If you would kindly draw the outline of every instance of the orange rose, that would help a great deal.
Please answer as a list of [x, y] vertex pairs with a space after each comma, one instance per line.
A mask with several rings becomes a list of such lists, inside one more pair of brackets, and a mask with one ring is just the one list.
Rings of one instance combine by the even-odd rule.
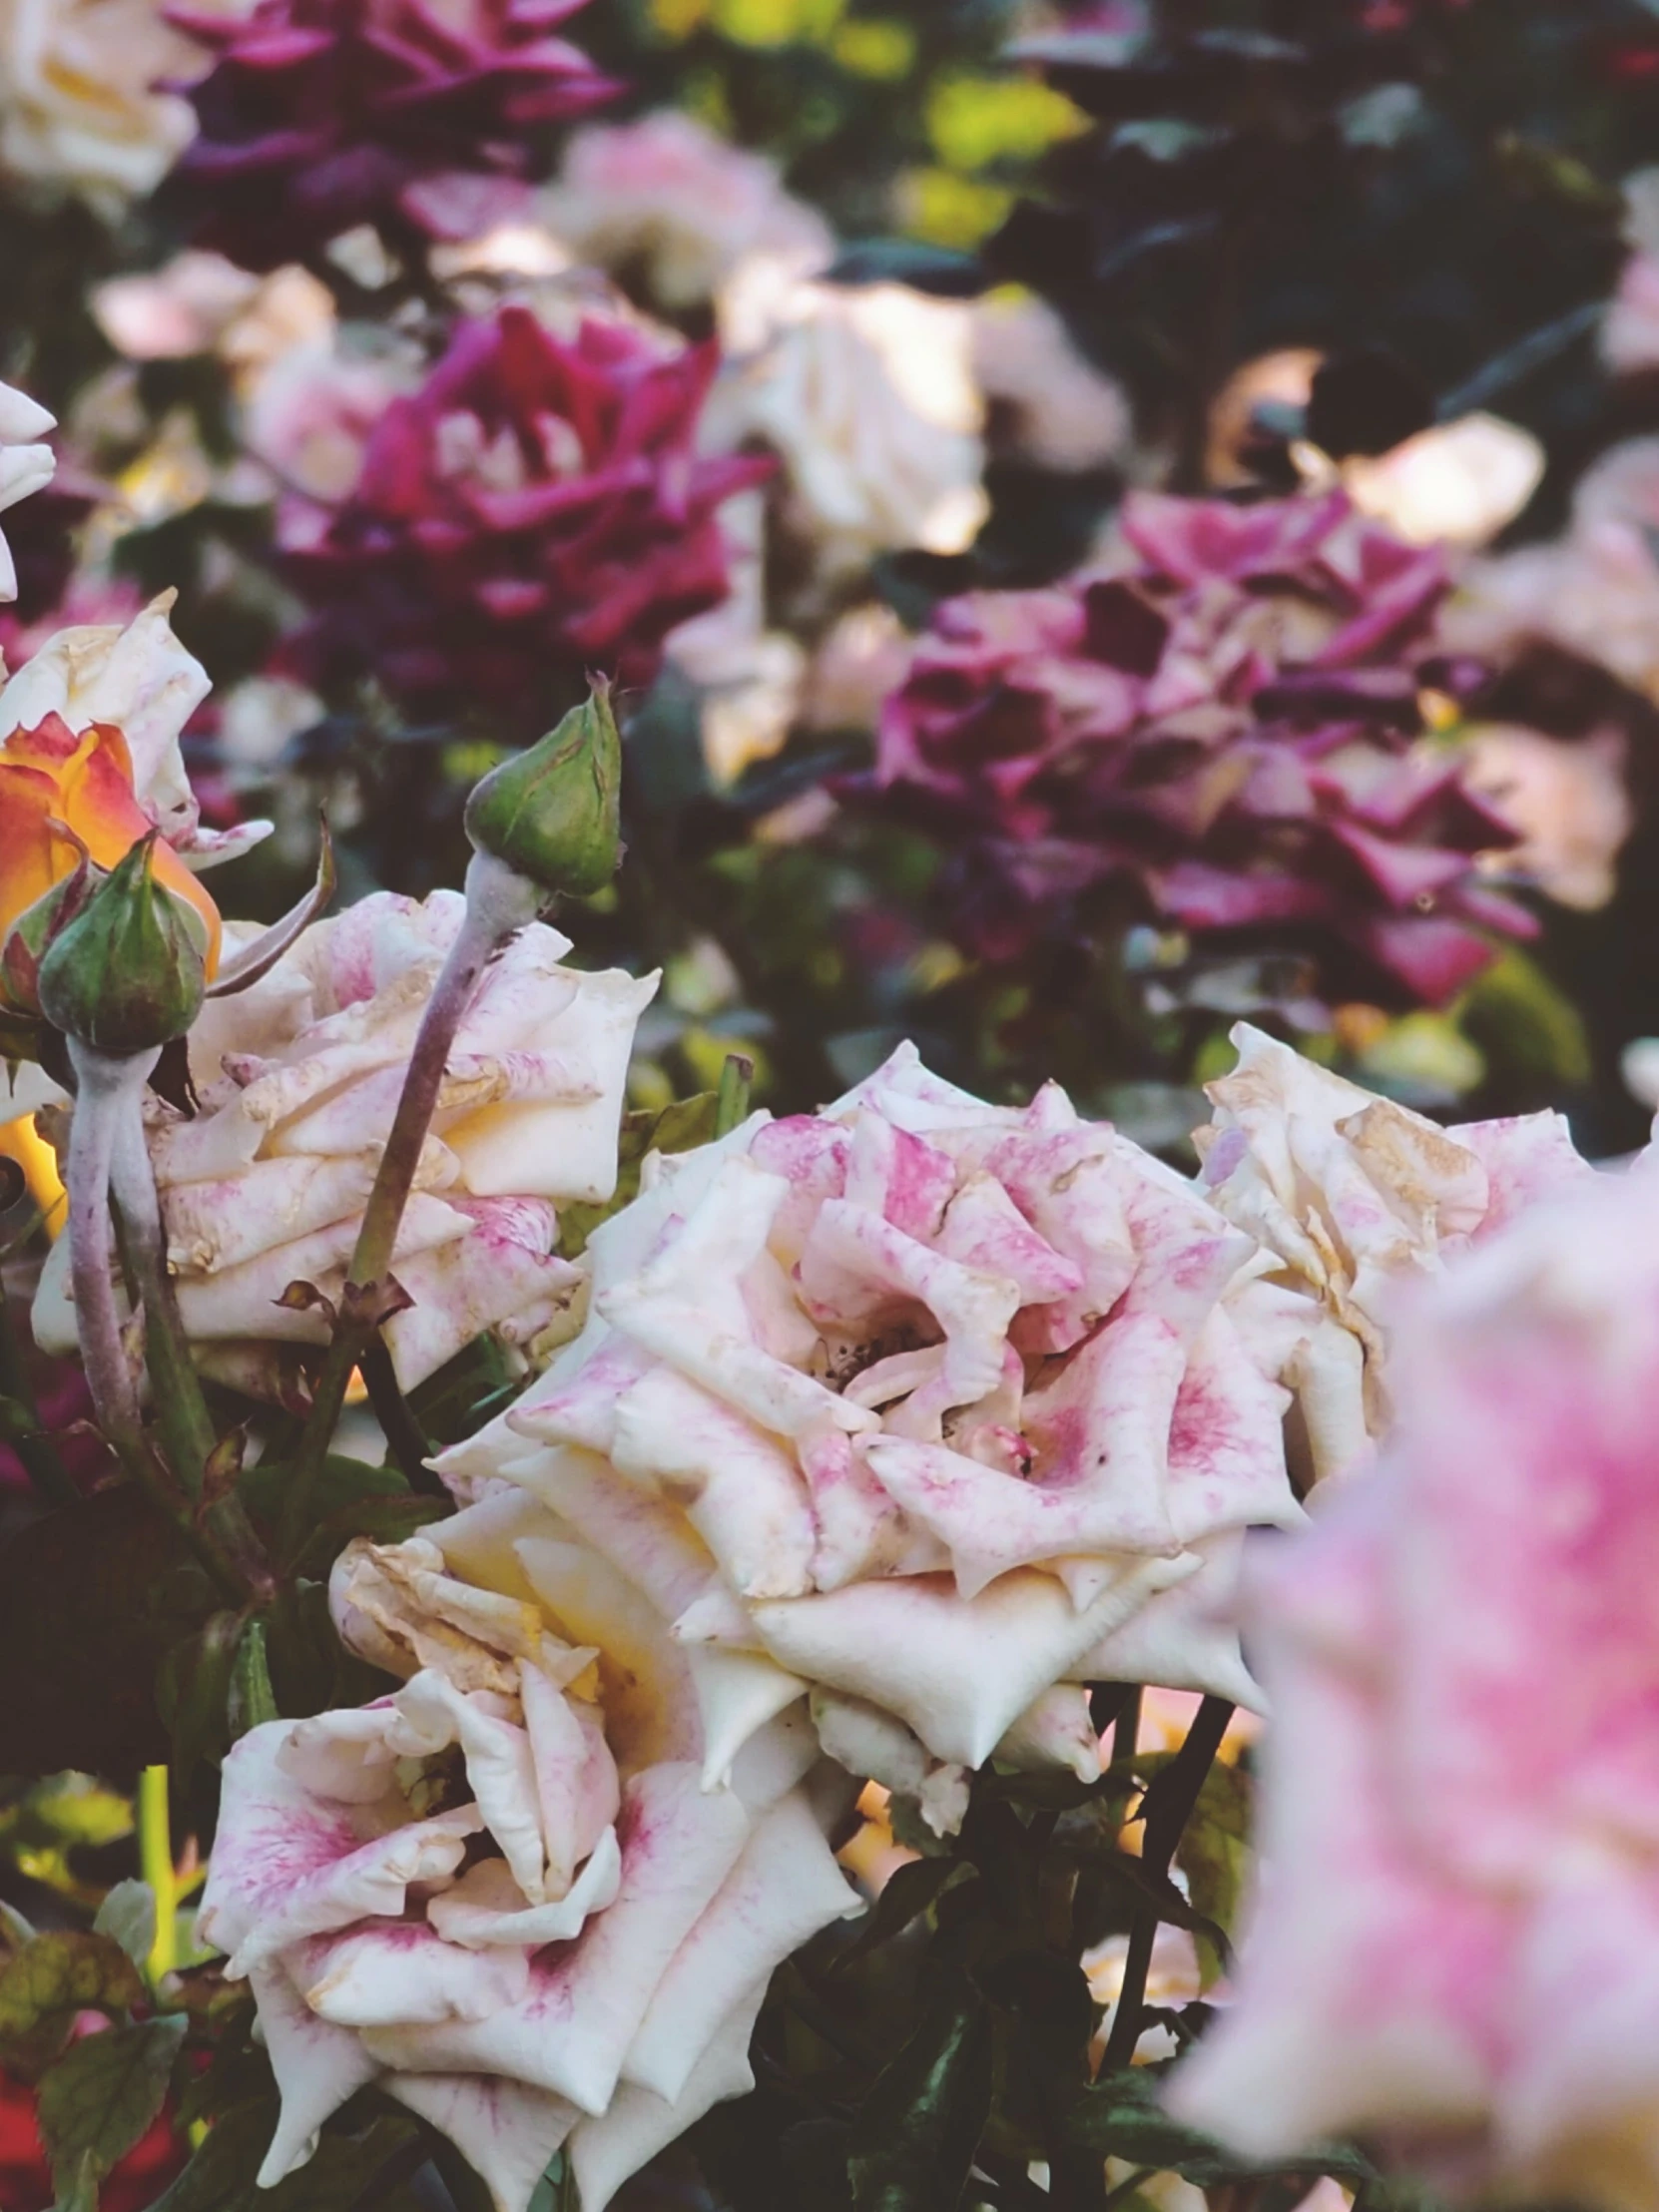
[[[74, 870], [78, 856], [75, 844], [54, 824], [64, 826], [83, 841], [96, 865], [110, 869], [154, 827], [135, 794], [133, 764], [126, 739], [115, 726], [96, 723], [77, 736], [57, 714], [48, 714], [34, 729], [13, 730], [0, 741], [0, 942], [27, 908]], [[158, 840], [154, 872], [161, 884], [198, 910], [208, 930], [207, 965], [210, 978], [218, 965], [222, 931], [218, 907], [170, 845]]]

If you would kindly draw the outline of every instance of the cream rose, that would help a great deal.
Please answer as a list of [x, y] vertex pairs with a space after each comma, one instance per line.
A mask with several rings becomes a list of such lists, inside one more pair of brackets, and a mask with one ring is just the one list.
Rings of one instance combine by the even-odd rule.
[[989, 1106], [930, 1076], [908, 1048], [823, 1116], [752, 1121], [704, 1152], [653, 1161], [640, 1197], [591, 1239], [592, 1300], [586, 1329], [519, 1404], [441, 1462], [463, 1494], [502, 1477], [540, 1499], [643, 1587], [691, 1660], [701, 1695], [729, 1700], [740, 1682], [755, 1727], [810, 1688], [824, 1746], [851, 1769], [917, 1795], [939, 1829], [960, 1816], [964, 1772], [991, 1759], [1100, 1771], [1083, 1687], [1090, 1680], [1150, 1680], [1253, 1697], [1227, 1611], [1245, 1528], [1300, 1519], [1286, 1471], [1279, 1368], [1319, 1315], [1313, 1301], [1254, 1282], [1263, 1260], [1194, 1187], [1047, 1088], [1025, 1112]]
[[[0, 384], [0, 512], [46, 486], [55, 472], [56, 458], [50, 446], [43, 442], [47, 432], [54, 428], [57, 419], [28, 395], [8, 385]], [[0, 536], [0, 601], [13, 602], [17, 596], [16, 566], [4, 538]]]
[[771, 1719], [717, 1775], [685, 1655], [639, 1591], [552, 1514], [518, 1494], [482, 1503], [394, 1548], [354, 1543], [335, 1566], [331, 1603], [344, 1641], [404, 1684], [369, 1708], [257, 1727], [229, 1755], [200, 1931], [252, 1984], [282, 2107], [259, 2181], [270, 2187], [305, 2161], [322, 2120], [370, 2080], [449, 2136], [487, 2184], [497, 2212], [523, 2212], [553, 2153], [566, 2149], [587, 2212], [714, 2103], [750, 2088], [749, 2034], [773, 1970], [817, 1931], [859, 1907], [825, 1841], [823, 1820], [845, 1808], [846, 1791], [824, 1775], [804, 1707]]
[[[277, 1304], [294, 1281], [337, 1297], [396, 1105], [416, 1027], [465, 904], [458, 893], [436, 892], [423, 903], [380, 892], [308, 931], [260, 982], [238, 995], [209, 1001], [190, 1036], [191, 1068], [202, 1108], [192, 1119], [152, 1098], [150, 1140], [183, 1320], [209, 1369], [252, 1387], [278, 1388], [276, 1346], [326, 1343], [326, 1309]], [[401, 1383], [411, 1387], [487, 1329], [520, 1344], [555, 1320], [579, 1291], [581, 1273], [554, 1255], [557, 1201], [603, 1201], [615, 1187], [619, 1119], [633, 1030], [656, 980], [565, 968], [568, 939], [539, 922], [522, 931], [489, 967], [460, 1028], [394, 1256], [394, 1275], [412, 1302], [384, 1331]], [[36, 1299], [36, 1335], [45, 1346], [73, 1343], [66, 1256], [56, 1247]]]
[[1240, 1057], [1232, 1073], [1207, 1086], [1216, 1114], [1196, 1135], [1206, 1192], [1219, 1211], [1276, 1257], [1278, 1281], [1317, 1298], [1328, 1317], [1292, 1361], [1318, 1475], [1361, 1463], [1387, 1422], [1387, 1319], [1393, 1294], [1402, 1282], [1439, 1271], [1446, 1257], [1503, 1224], [1540, 1196], [1590, 1173], [1561, 1115], [1548, 1112], [1444, 1128], [1316, 1064], [1243, 1022], [1232, 1033]]

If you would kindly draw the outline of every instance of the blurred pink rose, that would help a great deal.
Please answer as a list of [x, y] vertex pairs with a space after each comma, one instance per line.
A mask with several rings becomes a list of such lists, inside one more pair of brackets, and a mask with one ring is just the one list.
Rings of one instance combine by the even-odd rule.
[[420, 238], [446, 234], [446, 210], [458, 178], [465, 188], [458, 211], [468, 229], [481, 228], [478, 184], [521, 177], [538, 127], [588, 113], [618, 90], [553, 29], [585, 4], [583, 0], [461, 0], [440, 10], [413, 0], [258, 0], [245, 21], [228, 21], [205, 8], [176, 6], [169, 18], [205, 45], [214, 63], [191, 91], [200, 131], [180, 168], [179, 204], [200, 243], [250, 270], [267, 271], [304, 256], [365, 223]]
[[819, 212], [786, 193], [776, 166], [764, 156], [739, 148], [679, 110], [659, 110], [630, 124], [584, 128], [571, 142], [560, 178], [544, 203], [549, 226], [584, 260], [637, 277], [653, 302], [671, 311], [710, 301], [747, 254], [783, 255], [810, 275], [833, 259], [834, 238]]
[[1381, 1465], [1277, 1555], [1254, 1612], [1276, 1722], [1267, 1746], [1263, 1889], [1234, 2006], [1176, 2079], [1175, 2108], [1251, 2155], [1272, 2159], [1353, 2129], [1382, 2139], [1441, 2188], [1628, 2208], [1659, 2190], [1659, 2146], [1652, 2129], [1659, 1952], [1659, 1639], [1651, 1585], [1659, 1517], [1653, 1410], [1659, 1380], [1659, 1180], [1647, 1163], [1629, 1175], [1598, 1177], [1529, 1213], [1420, 1300], [1398, 1349], [1400, 1423]]

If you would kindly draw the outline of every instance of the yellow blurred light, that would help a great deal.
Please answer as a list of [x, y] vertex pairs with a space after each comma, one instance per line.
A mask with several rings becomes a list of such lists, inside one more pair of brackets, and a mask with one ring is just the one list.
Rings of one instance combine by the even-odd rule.
[[1032, 160], [1058, 141], [1075, 136], [1087, 128], [1087, 119], [1071, 100], [1034, 78], [985, 77], [947, 71], [933, 80], [925, 97], [924, 122], [934, 154], [950, 170], [972, 172], [1000, 159]]
[[758, 48], [777, 48], [803, 41], [821, 41], [830, 36], [844, 8], [844, 0], [713, 0], [711, 12], [714, 27], [733, 43]]
[[650, 14], [653, 27], [669, 39], [680, 40], [688, 37], [703, 24], [709, 14], [709, 0], [651, 0]]
[[974, 247], [1002, 224], [1014, 203], [1011, 191], [959, 176], [946, 169], [930, 168], [909, 171], [898, 183], [899, 219], [906, 234], [937, 247], [965, 250]]
[[898, 82], [908, 75], [915, 62], [917, 43], [914, 31], [904, 23], [886, 20], [844, 22], [836, 29], [830, 46], [833, 57], [848, 73], [878, 82]]
[[12, 1159], [22, 1168], [31, 1194], [44, 1215], [49, 1232], [55, 1236], [63, 1225], [65, 1196], [53, 1150], [37, 1132], [32, 1116], [25, 1116], [0, 1126], [0, 1156]]

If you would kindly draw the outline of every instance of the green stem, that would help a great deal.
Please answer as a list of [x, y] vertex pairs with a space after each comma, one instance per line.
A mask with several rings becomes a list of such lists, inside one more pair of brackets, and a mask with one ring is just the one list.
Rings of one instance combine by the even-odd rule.
[[72, 1283], [84, 1370], [99, 1425], [130, 1477], [144, 1489], [158, 1511], [173, 1523], [232, 1605], [241, 1605], [245, 1594], [239, 1577], [194, 1515], [173, 1474], [145, 1435], [135, 1382], [129, 1369], [113, 1282], [113, 1227], [110, 1184], [113, 1157], [124, 1111], [141, 1112], [142, 1090], [160, 1054], [152, 1052], [116, 1059], [70, 1038], [68, 1048], [77, 1083], [67, 1163]]
[[141, 1771], [137, 1806], [141, 1875], [155, 1897], [156, 1932], [147, 1966], [153, 1986], [178, 1966], [177, 1933], [178, 1885], [172, 1849], [169, 1802], [169, 1771], [166, 1765], [150, 1765]]
[[[193, 1502], [201, 1499], [206, 1467], [219, 1441], [192, 1356], [167, 1259], [163, 1217], [143, 1125], [141, 1099], [135, 1096], [122, 1110], [114, 1135], [110, 1185], [123, 1258], [143, 1307], [147, 1366], [162, 1448]], [[250, 1596], [263, 1605], [274, 1601], [279, 1584], [241, 1499], [232, 1492], [208, 1505], [202, 1517]]]
[[[1149, 1788], [1143, 1803], [1142, 1863], [1151, 1874], [1167, 1875], [1236, 1707], [1227, 1700], [1206, 1696], [1179, 1752]], [[1146, 1984], [1158, 1923], [1156, 1912], [1142, 1912], [1132, 1926], [1122, 1986], [1102, 2062], [1102, 2074], [1130, 2065], [1142, 2028]]]
[[544, 894], [499, 862], [477, 853], [468, 868], [466, 912], [424, 1010], [393, 1122], [364, 1214], [330, 1342], [290, 1474], [282, 1515], [280, 1549], [285, 1560], [296, 1558], [307, 1537], [310, 1498], [343, 1406], [350, 1379], [376, 1334], [400, 1224], [436, 1104], [453, 1041], [487, 962], [497, 947], [535, 916]]
[[43, 1505], [52, 1506], [77, 1502], [79, 1494], [49, 1434], [42, 1427], [23, 1350], [17, 1335], [9, 1303], [0, 1292], [0, 1395], [17, 1408], [20, 1416], [16, 1428], [6, 1436]]

